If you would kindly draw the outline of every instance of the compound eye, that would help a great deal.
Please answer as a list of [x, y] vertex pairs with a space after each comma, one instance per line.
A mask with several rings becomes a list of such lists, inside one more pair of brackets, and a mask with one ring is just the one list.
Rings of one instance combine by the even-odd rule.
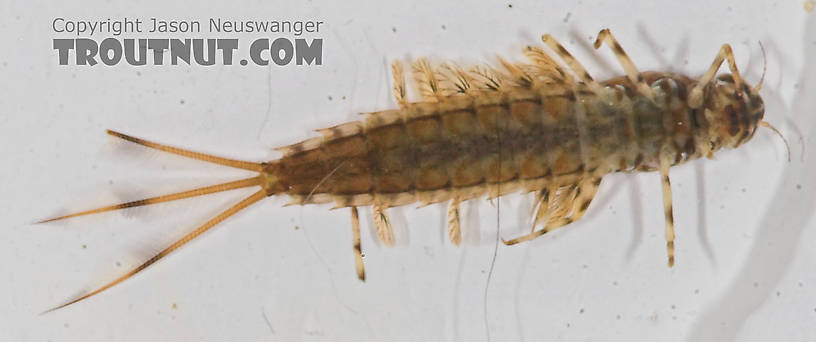
[[763, 102], [760, 96], [757, 95], [749, 91], [747, 91], [748, 97], [747, 95], [748, 100], [748, 104], [752, 107], [757, 108], [763, 107]]
[[722, 74], [717, 77], [717, 81], [719, 81], [719, 83], [726, 84], [734, 84], [734, 79], [732, 75], [730, 74]]

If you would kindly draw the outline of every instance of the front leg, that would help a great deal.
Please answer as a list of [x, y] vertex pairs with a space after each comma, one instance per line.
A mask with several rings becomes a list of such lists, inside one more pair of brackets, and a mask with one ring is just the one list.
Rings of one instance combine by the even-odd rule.
[[707, 72], [697, 80], [697, 85], [690, 91], [689, 100], [689, 105], [693, 108], [698, 108], [702, 105], [703, 97], [703, 88], [711, 82], [716, 74], [722, 63], [726, 58], [728, 61], [730, 71], [731, 70], [736, 88], [737, 94], [742, 95], [743, 93], [743, 82], [736, 64], [732, 49], [729, 44], [724, 44], [722, 46]]

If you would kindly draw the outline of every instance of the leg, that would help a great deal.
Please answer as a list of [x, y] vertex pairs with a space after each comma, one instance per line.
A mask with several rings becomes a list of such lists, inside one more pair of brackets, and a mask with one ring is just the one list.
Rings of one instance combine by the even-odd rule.
[[460, 213], [459, 207], [460, 201], [458, 198], [454, 198], [451, 202], [447, 213], [448, 217], [448, 235], [450, 240], [455, 246], [459, 246], [461, 242]]
[[378, 238], [385, 245], [389, 247], [394, 246], [394, 240], [393, 231], [390, 222], [385, 213], [386, 206], [381, 205], [374, 205], [373, 210], [374, 221]]
[[352, 232], [354, 252], [355, 258], [355, 263], [358, 279], [364, 282], [365, 280], [365, 274], [361, 248], [360, 229], [359, 222], [359, 218], [358, 211], [356, 207], [351, 207]]
[[542, 35], [542, 41], [558, 54], [561, 59], [578, 75], [579, 79], [588, 85], [592, 90], [599, 90], [601, 87], [588, 73], [583, 67], [568, 51], [549, 34]]
[[406, 104], [406, 90], [404, 74], [402, 66], [400, 62], [396, 60], [394, 60], [391, 65], [392, 69], [393, 81], [393, 92], [395, 99], [397, 103], [400, 108], [404, 108]]
[[598, 49], [604, 41], [612, 50], [623, 67], [628, 79], [632, 82], [642, 94], [652, 99], [651, 90], [648, 85], [643, 80], [642, 76], [626, 53], [608, 29], [604, 29], [599, 32], [597, 39], [594, 43], [594, 47]]
[[703, 96], [702, 89], [710, 83], [723, 62], [726, 58], [733, 76], [736, 88], [738, 94], [742, 95], [743, 91], [743, 83], [734, 58], [732, 50], [729, 44], [724, 44], [721, 48], [708, 70], [698, 79], [697, 84], [691, 91], [689, 97], [689, 103], [692, 108], [699, 108], [702, 104]]
[[669, 169], [671, 165], [671, 161], [669, 157], [662, 157], [660, 165], [660, 170], [662, 186], [663, 200], [665, 220], [665, 232], [667, 244], [668, 262], [668, 266], [671, 267], [674, 265], [674, 225], [673, 218], [672, 197], [669, 174]]

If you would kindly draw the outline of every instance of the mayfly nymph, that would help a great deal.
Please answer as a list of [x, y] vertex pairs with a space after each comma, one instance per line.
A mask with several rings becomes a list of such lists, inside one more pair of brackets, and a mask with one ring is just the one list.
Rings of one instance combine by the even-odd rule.
[[[460, 203], [486, 194], [490, 199], [517, 191], [535, 192], [536, 199], [531, 233], [502, 242], [509, 245], [527, 241], [580, 219], [589, 206], [604, 175], [614, 172], [658, 171], [661, 177], [669, 267], [674, 263], [674, 234], [669, 167], [713, 154], [721, 149], [738, 147], [752, 138], [759, 125], [773, 129], [764, 119], [764, 104], [758, 93], [763, 82], [752, 88], [740, 76], [730, 45], [722, 45], [709, 69], [697, 79], [670, 72], [639, 72], [608, 29], [602, 30], [594, 44], [596, 49], [605, 43], [612, 49], [626, 75], [596, 82], [570, 53], [550, 35], [543, 35], [543, 43], [566, 64], [559, 64], [542, 48], [529, 46], [524, 51], [529, 63], [511, 63], [501, 60], [501, 70], [487, 66], [464, 67], [448, 63], [434, 66], [423, 58], [413, 63], [412, 72], [421, 100], [416, 102], [407, 101], [403, 67], [393, 62], [394, 95], [399, 108], [366, 114], [366, 119], [319, 130], [321, 136], [278, 149], [283, 153], [279, 159], [260, 163], [228, 159], [155, 143], [109, 130], [110, 135], [154, 149], [204, 161], [257, 172], [256, 177], [71, 214], [42, 221], [46, 222], [84, 215], [175, 200], [246, 187], [255, 187], [259, 190], [203, 224], [129, 272], [103, 286], [53, 309], [65, 307], [101, 292], [133, 276], [237, 212], [269, 196], [285, 195], [291, 198], [290, 204], [334, 203], [335, 208], [349, 208], [357, 274], [360, 280], [365, 279], [360, 241], [358, 206], [371, 206], [378, 239], [385, 245], [393, 245], [394, 237], [386, 209], [418, 202], [423, 205], [449, 201], [447, 234], [454, 245], [461, 244]], [[717, 76], [717, 71], [726, 60], [731, 73]]]

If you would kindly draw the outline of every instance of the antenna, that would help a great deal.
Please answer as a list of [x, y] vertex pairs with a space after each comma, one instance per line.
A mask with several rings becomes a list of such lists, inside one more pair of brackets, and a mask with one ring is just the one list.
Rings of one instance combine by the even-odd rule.
[[766, 52], [763, 45], [762, 45], [761, 41], [758, 41], [759, 45], [760, 46], [763, 58], [763, 70], [760, 81], [754, 89], [757, 93], [761, 88], [762, 84], [763, 84], [767, 68], [767, 63]]
[[772, 130], [782, 139], [786, 146], [787, 152], [787, 159], [789, 163], [791, 160], [791, 153], [789, 143], [781, 133], [767, 121], [760, 121], [759, 124], [764, 127], [768, 128]]

